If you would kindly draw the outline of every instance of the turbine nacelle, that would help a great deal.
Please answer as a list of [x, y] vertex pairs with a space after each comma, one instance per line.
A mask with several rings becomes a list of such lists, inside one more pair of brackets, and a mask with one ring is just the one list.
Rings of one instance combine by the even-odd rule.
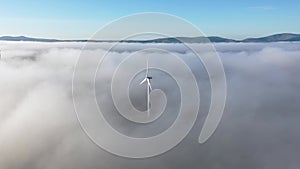
[[147, 75], [147, 77], [143, 79], [140, 83], [140, 85], [141, 85], [146, 82], [147, 82], [147, 87], [151, 89], [149, 90], [152, 90], [152, 87], [150, 81], [152, 78], [153, 77], [148, 77]]

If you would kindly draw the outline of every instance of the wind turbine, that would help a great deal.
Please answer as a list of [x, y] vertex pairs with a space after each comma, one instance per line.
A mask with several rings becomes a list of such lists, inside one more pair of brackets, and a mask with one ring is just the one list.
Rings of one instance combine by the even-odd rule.
[[150, 100], [150, 90], [152, 90], [151, 84], [150, 81], [152, 78], [151, 76], [148, 76], [149, 69], [148, 56], [147, 58], [147, 62], [146, 73], [145, 78], [140, 82], [140, 86], [141, 85], [146, 82], [147, 84], [147, 115], [149, 116]]

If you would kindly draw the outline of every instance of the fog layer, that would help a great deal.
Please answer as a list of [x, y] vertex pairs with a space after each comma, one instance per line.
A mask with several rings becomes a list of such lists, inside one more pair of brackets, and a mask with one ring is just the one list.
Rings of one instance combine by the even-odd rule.
[[[200, 113], [195, 125], [190, 133], [180, 144], [170, 151], [159, 156], [147, 159], [130, 159], [118, 157], [103, 150], [94, 144], [86, 135], [81, 128], [75, 113], [72, 100], [72, 77], [75, 65], [84, 43], [43, 43], [21, 42], [0, 42], [0, 48], [2, 52], [0, 63], [0, 168], [7, 169], [78, 169], [111, 168], [115, 169], [144, 168], [171, 169], [192, 168], [215, 169], [280, 169], [284, 168], [293, 169], [298, 169], [300, 165], [299, 157], [300, 153], [300, 89], [300, 43], [223, 43], [215, 44], [216, 49], [223, 63], [227, 80], [227, 98], [226, 107], [221, 122], [213, 136], [204, 144], [198, 144], [199, 133], [203, 124], [210, 101], [210, 89], [209, 80], [204, 68], [199, 61], [189, 60], [189, 54], [181, 44], [121, 44], [118, 49], [110, 51], [113, 55], [114, 60], [106, 64], [106, 68], [114, 67], [119, 60], [138, 50], [143, 49], [143, 45], [158, 46], [179, 56], [185, 60], [195, 74], [201, 95]], [[165, 130], [174, 120], [176, 115], [163, 116], [164, 119], [152, 125], [140, 126], [124, 123], [128, 122], [109, 114], [117, 112], [109, 102], [107, 108], [107, 117], [113, 125], [119, 126], [120, 132], [133, 136], [152, 135]], [[107, 52], [109, 45], [104, 43], [89, 46], [86, 50], [95, 56], [100, 52]], [[174, 98], [168, 104], [167, 110], [173, 111], [178, 108], [179, 92], [170, 90], [168, 96]], [[138, 96], [133, 93], [132, 97], [133, 103], [138, 109], [145, 110], [144, 96]], [[98, 92], [99, 102], [110, 99], [108, 95], [103, 95]], [[99, 87], [99, 91], [109, 86], [104, 79]], [[168, 76], [162, 72], [151, 72], [159, 77]], [[166, 77], [164, 80], [175, 83], [170, 77]], [[179, 88], [173, 83], [172, 89]], [[153, 83], [157, 87], [162, 85]]]

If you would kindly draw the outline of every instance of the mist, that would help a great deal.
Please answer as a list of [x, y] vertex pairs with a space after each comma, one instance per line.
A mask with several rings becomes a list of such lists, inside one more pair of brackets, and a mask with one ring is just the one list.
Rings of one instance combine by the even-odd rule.
[[[255, 168], [262, 169], [298, 169], [300, 165], [300, 111], [300, 87], [300, 47], [299, 43], [220, 43], [214, 44], [223, 64], [227, 82], [227, 98], [226, 105], [222, 120], [213, 136], [203, 144], [198, 144], [198, 138], [210, 104], [210, 85], [208, 75], [200, 61], [193, 57], [182, 44], [146, 44], [124, 43], [109, 52], [110, 58], [106, 60], [103, 70], [103, 77], [96, 79], [97, 85], [96, 94], [99, 104], [105, 111], [105, 115], [109, 122], [124, 134], [136, 137], [144, 137], [158, 134], [170, 126], [175, 119], [180, 95], [177, 91], [178, 87], [173, 79], [165, 73], [155, 70], [151, 70], [152, 76], [162, 80], [153, 80], [153, 87], [162, 89], [166, 94], [168, 101], [165, 114], [159, 119], [153, 123], [145, 125], [139, 125], [129, 122], [118, 114], [107, 91], [110, 86], [110, 74], [126, 56], [144, 48], [144, 45], [163, 48], [177, 55], [187, 63], [196, 77], [201, 97], [199, 114], [195, 125], [185, 139], [173, 149], [159, 156], [143, 159], [129, 159], [116, 156], [103, 150], [93, 143], [81, 128], [74, 109], [72, 97], [72, 78], [76, 63], [80, 56], [84, 43], [50, 43], [28, 42], [0, 42], [1, 55], [0, 66], [0, 168], [11, 169], [44, 169], [62, 168], [72, 169], [113, 168], [155, 168], [162, 169], [171, 168], [236, 169], [240, 168], [249, 169]], [[133, 90], [144, 76], [141, 71], [132, 82], [130, 89], [131, 102], [138, 110], [146, 110], [145, 95], [139, 93], [145, 90], [145, 85]], [[86, 50], [90, 55], [87, 61], [87, 72], [89, 62], [98, 61], [97, 55], [110, 49], [110, 43], [94, 44], [88, 46]], [[83, 78], [81, 92], [83, 96], [88, 87]], [[163, 87], [167, 84], [172, 87]], [[176, 112], [172, 114], [167, 112]]]

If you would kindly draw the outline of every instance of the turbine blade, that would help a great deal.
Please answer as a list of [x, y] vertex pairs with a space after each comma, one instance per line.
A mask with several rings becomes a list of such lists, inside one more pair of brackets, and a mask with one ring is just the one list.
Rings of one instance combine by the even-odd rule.
[[147, 55], [147, 71], [149, 67], [149, 59]]
[[147, 81], [147, 78], [146, 78], [142, 80], [139, 85], [140, 85]]
[[146, 78], [148, 75], [149, 64], [148, 61], [148, 55], [146, 61], [147, 62], [146, 71]]
[[152, 87], [150, 82], [148, 78], [147, 80], [147, 83], [150, 89], [151, 91], [152, 89]]

